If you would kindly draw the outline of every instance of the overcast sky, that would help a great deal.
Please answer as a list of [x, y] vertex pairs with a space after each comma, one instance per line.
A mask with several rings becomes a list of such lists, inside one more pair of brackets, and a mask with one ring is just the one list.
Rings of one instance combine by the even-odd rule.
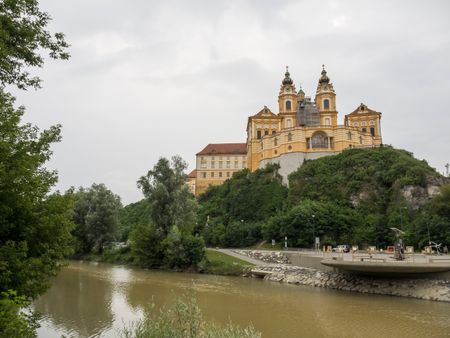
[[195, 154], [209, 143], [245, 142], [247, 117], [259, 111], [265, 105], [277, 113], [277, 97], [286, 64], [297, 87], [301, 84], [306, 94], [313, 97], [323, 62], [336, 91], [340, 125], [344, 115], [352, 111], [362, 102], [382, 113], [382, 134], [384, 143], [412, 151], [417, 158], [424, 159], [441, 172], [450, 160], [450, 1], [313, 1], [263, 0], [245, 1], [129, 0], [41, 0], [41, 7], [53, 16], [50, 30], [64, 32], [70, 45], [71, 60], [67, 61], [50, 61], [37, 73], [44, 79], [42, 90], [18, 93], [18, 102], [27, 108], [26, 120], [38, 124], [42, 129], [57, 123], [63, 124], [63, 141], [53, 147], [54, 155], [48, 166], [59, 171], [58, 189], [64, 190], [71, 186], [89, 186], [93, 183], [104, 183], [127, 204], [141, 199], [142, 195], [135, 182], [150, 169], [161, 156], [181, 155], [189, 164], [189, 171], [195, 167]]

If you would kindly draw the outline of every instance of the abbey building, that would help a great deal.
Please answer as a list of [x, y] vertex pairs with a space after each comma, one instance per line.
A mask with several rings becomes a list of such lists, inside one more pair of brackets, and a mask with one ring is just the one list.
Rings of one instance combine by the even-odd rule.
[[245, 143], [216, 144], [209, 144], [196, 155], [195, 195], [199, 195], [204, 192], [208, 186], [221, 184], [231, 176], [233, 172], [246, 167], [253, 171], [270, 163], [276, 163], [280, 165], [279, 172], [287, 184], [287, 176], [301, 166], [305, 159], [315, 159], [323, 156], [335, 154], [351, 147], [372, 147], [379, 146], [382, 142], [380, 125], [381, 113], [371, 109], [362, 103], [352, 112], [344, 116], [344, 124], [338, 125], [338, 112], [336, 106], [336, 93], [324, 67], [318, 82], [314, 100], [307, 96], [300, 87], [298, 92], [287, 68], [278, 96], [278, 114], [274, 113], [266, 106], [257, 113], [249, 117], [247, 123], [247, 139]]

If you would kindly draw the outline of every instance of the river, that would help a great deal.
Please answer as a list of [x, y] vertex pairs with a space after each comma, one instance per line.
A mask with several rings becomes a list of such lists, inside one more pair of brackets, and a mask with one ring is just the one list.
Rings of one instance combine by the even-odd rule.
[[41, 327], [38, 331], [38, 336], [44, 338], [59, 338], [63, 335], [70, 337], [116, 337], [125, 323], [141, 318], [152, 301], [158, 307], [171, 302], [177, 297], [184, 294], [195, 295], [206, 319], [222, 323], [232, 322], [246, 327], [250, 322], [266, 338], [278, 337], [450, 337], [450, 304], [394, 297], [367, 295], [329, 290], [318, 288], [274, 283], [257, 279], [156, 271], [105, 264], [85, 262], [70, 262], [52, 282], [51, 288], [35, 302], [34, 307], [42, 314]]

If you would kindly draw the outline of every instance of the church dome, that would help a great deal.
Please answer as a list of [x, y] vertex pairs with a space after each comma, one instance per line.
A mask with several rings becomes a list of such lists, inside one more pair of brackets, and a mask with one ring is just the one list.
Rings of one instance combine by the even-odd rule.
[[319, 80], [319, 83], [329, 83], [330, 80], [324, 67], [326, 66], [322, 65], [323, 69], [321, 73], [321, 76]]
[[290, 74], [288, 70], [288, 67], [286, 67], [285, 77], [282, 82], [282, 85], [291, 85], [293, 84], [293, 80], [290, 78]]

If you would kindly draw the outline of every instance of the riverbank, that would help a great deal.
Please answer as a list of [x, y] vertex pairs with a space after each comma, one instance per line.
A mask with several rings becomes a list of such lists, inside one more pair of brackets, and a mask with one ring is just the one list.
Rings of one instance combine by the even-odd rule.
[[446, 280], [428, 279], [396, 278], [383, 278], [363, 276], [336, 272], [328, 270], [323, 270], [280, 263], [288, 261], [287, 257], [283, 259], [281, 253], [243, 250], [234, 250], [235, 253], [252, 258], [259, 258], [263, 263], [255, 268], [246, 276], [251, 277], [259, 278], [263, 277], [265, 280], [290, 284], [303, 285], [347, 291], [363, 293], [404, 297], [445, 302], [450, 302], [450, 281]]
[[[240, 259], [237, 254], [236, 257], [219, 251], [214, 249], [206, 249], [205, 254], [205, 259], [201, 261], [196, 269], [190, 269], [186, 270], [180, 269], [166, 269], [162, 267], [157, 270], [162, 270], [182, 272], [192, 272], [217, 275], [232, 276], [241, 276], [245, 275], [257, 264], [256, 260], [252, 262], [251, 261]], [[132, 256], [131, 256], [129, 248], [126, 247], [114, 250], [108, 249], [101, 254], [89, 254], [72, 258], [73, 260], [98, 262], [123, 265], [135, 267], [142, 267], [135, 263]]]

